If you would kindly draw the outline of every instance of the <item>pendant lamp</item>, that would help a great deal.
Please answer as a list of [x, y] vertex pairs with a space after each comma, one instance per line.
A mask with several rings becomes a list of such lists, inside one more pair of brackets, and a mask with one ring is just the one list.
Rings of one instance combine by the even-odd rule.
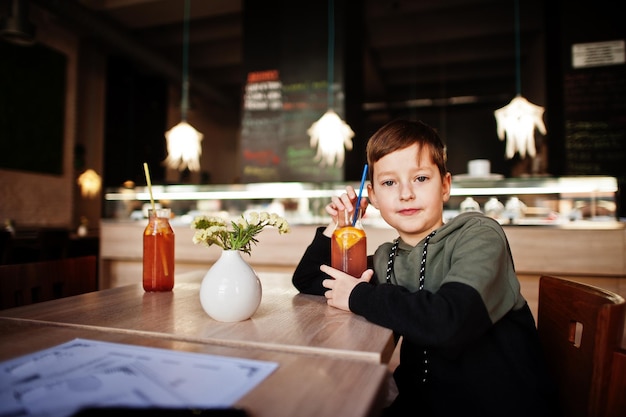
[[79, 185], [81, 192], [81, 196], [85, 198], [95, 198], [101, 190], [102, 181], [100, 176], [95, 170], [91, 169], [86, 169], [77, 179], [77, 184]]
[[351, 150], [353, 145], [352, 140], [354, 133], [348, 124], [342, 120], [338, 114], [334, 111], [334, 90], [333, 92], [334, 76], [334, 4], [333, 0], [328, 0], [328, 60], [327, 91], [328, 109], [320, 119], [312, 124], [307, 132], [310, 137], [310, 146], [313, 148], [317, 147], [317, 151], [315, 159], [322, 166], [331, 166], [342, 167], [345, 159], [345, 150]]
[[520, 45], [519, 0], [515, 0], [516, 77], [517, 96], [513, 98], [509, 104], [499, 109], [494, 112], [497, 124], [497, 133], [500, 140], [507, 140], [505, 152], [506, 159], [512, 159], [518, 151], [521, 158], [525, 158], [527, 154], [531, 157], [536, 157], [536, 151], [534, 133], [535, 129], [539, 130], [544, 136], [547, 132], [543, 120], [544, 108], [531, 103], [521, 95]]
[[25, 46], [30, 46], [35, 44], [35, 38], [36, 28], [30, 21], [28, 17], [29, 13], [29, 5], [27, 0], [12, 0], [9, 14], [5, 17], [0, 17], [0, 39], [10, 42], [16, 45]]
[[201, 143], [203, 138], [203, 134], [199, 132], [187, 122], [187, 115], [189, 104], [188, 58], [189, 38], [189, 28], [190, 0], [185, 0], [184, 19], [183, 46], [183, 62], [182, 85], [181, 112], [181, 122], [166, 132], [167, 147], [168, 155], [164, 162], [168, 167], [182, 171], [186, 169], [190, 171], [200, 171], [200, 157], [202, 152]]

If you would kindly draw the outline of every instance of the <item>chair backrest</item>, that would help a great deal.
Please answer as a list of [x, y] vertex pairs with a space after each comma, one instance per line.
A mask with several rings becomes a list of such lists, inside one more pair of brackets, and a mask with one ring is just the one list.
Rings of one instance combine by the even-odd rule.
[[80, 294], [97, 290], [97, 267], [96, 256], [83, 256], [85, 257], [67, 258], [59, 260], [26, 263], [6, 265], [0, 265], [0, 309], [10, 308]]
[[621, 348], [613, 353], [613, 360], [610, 387], [609, 385], [607, 412], [607, 417], [621, 417], [626, 416], [626, 388], [626, 349]]
[[548, 365], [559, 390], [560, 402], [565, 417], [607, 417], [607, 393], [610, 384], [614, 351], [618, 351], [622, 338], [626, 313], [626, 301], [618, 294], [590, 285], [551, 276], [541, 276], [539, 284], [537, 327]]

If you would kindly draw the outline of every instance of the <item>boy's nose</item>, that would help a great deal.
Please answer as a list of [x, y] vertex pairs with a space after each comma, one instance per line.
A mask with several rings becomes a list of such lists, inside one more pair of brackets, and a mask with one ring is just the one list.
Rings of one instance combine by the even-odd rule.
[[402, 185], [400, 189], [400, 199], [403, 200], [411, 200], [415, 198], [415, 194], [412, 187], [409, 185]]

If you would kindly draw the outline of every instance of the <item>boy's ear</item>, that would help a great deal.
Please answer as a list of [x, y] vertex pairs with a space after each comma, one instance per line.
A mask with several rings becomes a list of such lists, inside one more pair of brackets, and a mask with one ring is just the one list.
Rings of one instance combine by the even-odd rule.
[[442, 201], [445, 203], [449, 201], [451, 193], [451, 185], [452, 177], [451, 175], [448, 171], [442, 181]]
[[369, 182], [367, 185], [368, 199], [369, 204], [370, 204], [377, 209], [378, 209], [378, 207], [377, 200], [372, 186]]

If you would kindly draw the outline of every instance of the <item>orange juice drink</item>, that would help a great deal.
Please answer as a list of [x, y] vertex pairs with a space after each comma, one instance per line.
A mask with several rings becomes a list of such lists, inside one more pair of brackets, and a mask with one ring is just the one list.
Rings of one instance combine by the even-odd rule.
[[346, 226], [342, 227], [338, 227], [333, 233], [331, 241], [331, 265], [332, 267], [343, 271], [355, 277], [360, 277], [363, 272], [367, 269], [367, 253], [366, 236], [365, 232], [362, 228], [354, 226]]
[[148, 292], [157, 291], [172, 291], [174, 284], [174, 257], [175, 235], [170, 225], [169, 220], [170, 209], [158, 209], [156, 214], [150, 209], [149, 223], [144, 231], [143, 238], [143, 289]]

